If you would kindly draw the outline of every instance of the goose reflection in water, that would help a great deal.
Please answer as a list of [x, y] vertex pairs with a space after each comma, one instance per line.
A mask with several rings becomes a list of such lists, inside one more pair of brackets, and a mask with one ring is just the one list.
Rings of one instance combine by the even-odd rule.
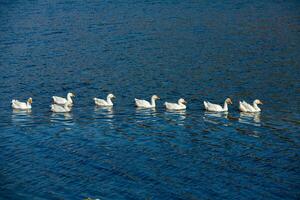
[[241, 123], [248, 124], [256, 126], [261, 126], [260, 113], [261, 112], [253, 113], [240, 112], [240, 116], [238, 121]]
[[178, 125], [179, 125], [183, 126], [186, 118], [186, 110], [167, 110], [165, 113], [166, 118], [172, 122], [174, 122]]
[[73, 120], [73, 115], [70, 113], [52, 113], [51, 115], [50, 122], [57, 123], [67, 126], [73, 126], [75, 124]]
[[[93, 119], [94, 117], [94, 123], [96, 126], [103, 125], [108, 125], [110, 129], [115, 129], [114, 120], [114, 112], [113, 107], [105, 107], [95, 106], [94, 109], [94, 114]], [[105, 123], [100, 123], [99, 125], [99, 120], [103, 121]]]
[[204, 114], [203, 119], [204, 121], [209, 123], [221, 125], [226, 126], [230, 125], [228, 123], [228, 112], [213, 112], [205, 111]]
[[105, 117], [106, 118], [113, 118], [114, 114], [113, 107], [103, 107], [95, 106], [94, 110], [96, 119], [98, 117], [96, 116], [101, 116], [101, 118]]
[[144, 108], [136, 107], [135, 112], [135, 119], [137, 123], [143, 123], [145, 120], [149, 122], [149, 121], [156, 122], [158, 120], [157, 117], [157, 113], [156, 108]]
[[156, 113], [156, 108], [144, 108], [136, 107], [136, 113], [137, 115], [146, 116], [156, 116], [157, 112]]
[[31, 110], [19, 110], [13, 109], [12, 116], [12, 122], [17, 125], [24, 126], [28, 126], [32, 123], [32, 119]]

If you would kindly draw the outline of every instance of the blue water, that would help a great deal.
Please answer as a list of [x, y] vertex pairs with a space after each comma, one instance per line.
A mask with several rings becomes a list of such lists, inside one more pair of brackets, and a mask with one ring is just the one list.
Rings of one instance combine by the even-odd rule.
[[[50, 0], [20, 1], [0, 0], [0, 199], [26, 200], [99, 198], [103, 199], [300, 199], [300, 105], [300, 1], [261, 0], [249, 1], [186, 1], [168, 0], [112, 1]], [[69, 114], [52, 114], [49, 107], [52, 95], [65, 96], [70, 90], [76, 94], [73, 111]], [[226, 97], [232, 97], [234, 104], [227, 115], [203, 112], [202, 100], [222, 103]], [[239, 100], [252, 101], [257, 98], [264, 102], [261, 114], [240, 114], [237, 109]], [[161, 97], [156, 110], [139, 110], [134, 107], [133, 98], [149, 98], [154, 93]], [[10, 106], [11, 99], [25, 100], [29, 97], [33, 97], [33, 108], [31, 113], [13, 112]], [[113, 109], [100, 109], [94, 106], [92, 97], [105, 97], [110, 91], [117, 97]], [[177, 101], [181, 96], [188, 101], [188, 110], [180, 112], [166, 112], [163, 106], [164, 101]]]

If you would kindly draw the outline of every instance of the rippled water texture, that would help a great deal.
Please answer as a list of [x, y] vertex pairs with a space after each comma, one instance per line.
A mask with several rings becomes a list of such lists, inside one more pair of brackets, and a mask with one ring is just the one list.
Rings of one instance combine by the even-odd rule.
[[[20, 1], [2, 0], [0, 4], [0, 182], [0, 199], [35, 199], [83, 199], [88, 197], [104, 199], [300, 199], [299, 143], [300, 107], [299, 73], [300, 65], [300, 1], [260, 1], [186, 1], [172, 0], [110, 1], [52, 0]], [[69, 114], [52, 114], [49, 107], [52, 95], [65, 96], [69, 90], [76, 94], [74, 110]], [[227, 114], [208, 113], [203, 110], [203, 99], [221, 104], [226, 97], [231, 97], [234, 103]], [[261, 114], [242, 114], [237, 111], [239, 99], [252, 102], [256, 97], [264, 102]], [[156, 110], [141, 110], [134, 108], [133, 98], [149, 98], [154, 93], [161, 97]], [[94, 106], [92, 97], [105, 97], [108, 92], [112, 92], [117, 96], [114, 109], [102, 109]], [[29, 97], [33, 98], [33, 112], [15, 112], [10, 107], [11, 98], [25, 100]], [[167, 112], [163, 106], [164, 101], [176, 101], [180, 96], [188, 100], [188, 110], [180, 112]]]

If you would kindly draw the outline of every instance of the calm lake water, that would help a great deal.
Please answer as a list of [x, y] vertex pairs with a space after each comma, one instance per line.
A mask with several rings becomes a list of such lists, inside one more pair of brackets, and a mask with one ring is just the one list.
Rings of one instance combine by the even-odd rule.
[[[50, 0], [20, 1], [1, 0], [0, 5], [0, 189], [0, 199], [28, 200], [59, 199], [83, 199], [89, 197], [103, 199], [280, 199], [299, 199], [300, 195], [300, 82], [300, 1], [209, 1], [152, 0], [130, 1], [88, 1], [74, 0], [66, 1]], [[52, 95], [65, 96], [70, 90], [76, 94], [74, 109], [70, 114], [52, 114], [49, 107]], [[234, 103], [227, 114], [206, 113], [203, 109], [203, 99], [221, 104], [226, 97], [231, 97]], [[252, 101], [257, 98], [264, 102], [261, 114], [241, 114], [237, 109], [239, 100]], [[134, 98], [149, 99], [153, 93], [161, 97], [156, 110], [139, 110], [134, 107]], [[26, 100], [29, 96], [33, 98], [33, 108], [31, 113], [13, 112], [9, 104], [12, 99]], [[188, 110], [181, 112], [166, 112], [163, 106], [164, 101], [177, 101], [181, 96], [188, 101]], [[114, 109], [101, 109], [94, 106], [92, 97], [105, 97], [111, 91], [116, 97]]]

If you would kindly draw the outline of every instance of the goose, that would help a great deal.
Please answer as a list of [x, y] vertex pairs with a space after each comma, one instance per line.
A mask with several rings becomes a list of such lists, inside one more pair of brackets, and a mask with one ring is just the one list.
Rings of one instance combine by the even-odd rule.
[[67, 103], [63, 105], [53, 104], [51, 106], [51, 111], [57, 113], [66, 113], [71, 111], [71, 108], [70, 108], [68, 103]]
[[178, 101], [178, 103], [173, 103], [165, 102], [166, 109], [171, 110], [182, 110], [186, 109], [186, 104], [187, 102], [182, 98], [181, 97]]
[[99, 106], [111, 106], [109, 107], [113, 106], [113, 102], [110, 100], [113, 98], [117, 98], [112, 94], [108, 94], [107, 96], [107, 100], [95, 98], [93, 99], [96, 105]]
[[260, 112], [261, 110], [258, 106], [258, 104], [264, 104], [259, 100], [257, 99], [253, 101], [253, 105], [251, 105], [244, 101], [241, 102], [240, 100], [239, 105], [239, 110], [242, 112], [248, 112], [252, 113], [256, 112]]
[[28, 102], [21, 102], [17, 100], [13, 99], [11, 103], [12, 103], [12, 108], [14, 109], [23, 110], [27, 110], [32, 108], [31, 103], [32, 105], [32, 99], [31, 97], [26, 101]]
[[70, 91], [67, 95], [67, 98], [60, 97], [56, 96], [52, 96], [52, 97], [54, 104], [63, 105], [67, 104], [68, 106], [72, 106], [73, 104], [72, 98], [70, 97], [74, 97], [76, 96], [72, 93]]
[[135, 105], [140, 108], [155, 108], [156, 106], [155, 100], [161, 99], [156, 95], [153, 95], [151, 98], [151, 103], [145, 100], [136, 99], [135, 97]]
[[211, 103], [207, 101], [202, 102], [204, 103], [204, 106], [207, 111], [218, 112], [224, 112], [228, 111], [228, 104], [232, 104], [232, 102], [230, 98], [227, 98], [224, 103], [224, 104], [223, 108], [221, 105]]

